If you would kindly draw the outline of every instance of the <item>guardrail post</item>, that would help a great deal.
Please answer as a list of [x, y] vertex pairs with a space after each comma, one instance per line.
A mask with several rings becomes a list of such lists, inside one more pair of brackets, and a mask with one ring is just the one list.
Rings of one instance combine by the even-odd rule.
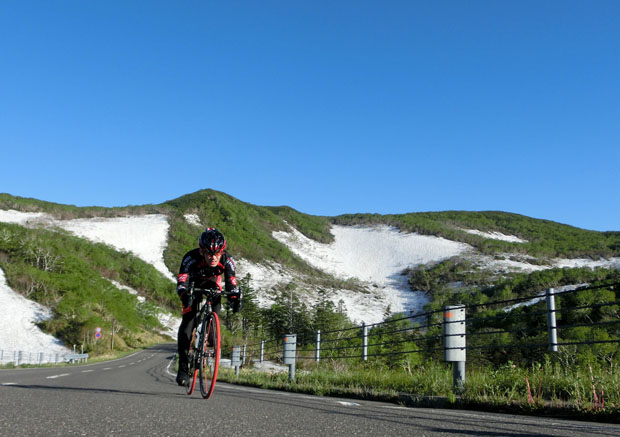
[[264, 359], [264, 358], [265, 341], [261, 339], [260, 349], [260, 363], [263, 363]]
[[295, 379], [295, 372], [296, 350], [296, 334], [289, 334], [284, 337], [283, 352], [283, 362], [289, 366], [289, 380], [292, 381]]
[[321, 335], [321, 331], [317, 329], [316, 340], [315, 359], [316, 362], [318, 363], [320, 360], [320, 351]]
[[465, 305], [455, 305], [444, 307], [444, 361], [453, 363], [453, 391], [458, 392], [463, 390], [465, 379], [466, 341]]
[[553, 287], [546, 290], [547, 319], [548, 327], [549, 351], [554, 352], [558, 352], [558, 346], [556, 318], [555, 296]]
[[239, 376], [239, 369], [241, 365], [241, 350], [240, 346], [232, 346], [231, 366], [234, 367], [236, 376]]
[[368, 328], [364, 322], [362, 324], [362, 359], [363, 361], [367, 361], [368, 357]]

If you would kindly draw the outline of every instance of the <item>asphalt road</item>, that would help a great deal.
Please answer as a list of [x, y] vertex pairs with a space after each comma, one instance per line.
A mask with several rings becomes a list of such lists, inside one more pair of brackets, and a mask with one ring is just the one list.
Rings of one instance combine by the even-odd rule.
[[408, 408], [385, 403], [319, 397], [250, 388], [222, 383], [218, 383], [211, 399], [205, 400], [197, 393], [187, 397], [184, 389], [176, 385], [171, 367], [174, 351], [173, 344], [146, 350], [118, 360], [95, 364], [53, 368], [0, 370], [0, 436], [63, 435], [130, 435], [134, 436], [181, 435], [323, 436], [346, 435], [398, 436], [403, 435], [426, 436], [620, 436], [620, 425], [613, 425], [465, 411]]

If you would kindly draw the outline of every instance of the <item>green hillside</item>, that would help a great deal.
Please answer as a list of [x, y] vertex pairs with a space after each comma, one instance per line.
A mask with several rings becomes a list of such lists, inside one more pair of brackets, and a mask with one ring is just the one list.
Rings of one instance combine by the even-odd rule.
[[[157, 318], [159, 311], [156, 306], [171, 310], [176, 307], [176, 295], [173, 284], [152, 266], [130, 254], [118, 252], [105, 245], [92, 243], [64, 232], [45, 229], [32, 229], [12, 224], [0, 223], [0, 267], [5, 272], [9, 286], [26, 297], [52, 309], [53, 317], [43, 323], [42, 329], [61, 339], [67, 345], [80, 344], [86, 333], [92, 332], [96, 326], [118, 330], [117, 346], [137, 346], [157, 338], [156, 332], [161, 328]], [[141, 304], [136, 297], [115, 287], [110, 279], [131, 287], [148, 300]]]
[[203, 190], [158, 205], [159, 209], [169, 214], [170, 230], [168, 249], [164, 252], [165, 261], [172, 272], [178, 270], [178, 265], [185, 251], [196, 246], [197, 237], [203, 229], [188, 223], [184, 216], [186, 214], [196, 214], [205, 226], [216, 227], [226, 236], [231, 252], [237, 257], [260, 263], [278, 263], [305, 273], [320, 275], [295, 255], [283, 244], [272, 238], [272, 232], [289, 230], [286, 221], [308, 237], [319, 241], [328, 242], [333, 238], [329, 231], [329, 219], [300, 213], [288, 207], [262, 207], [243, 202], [223, 193], [211, 190]]

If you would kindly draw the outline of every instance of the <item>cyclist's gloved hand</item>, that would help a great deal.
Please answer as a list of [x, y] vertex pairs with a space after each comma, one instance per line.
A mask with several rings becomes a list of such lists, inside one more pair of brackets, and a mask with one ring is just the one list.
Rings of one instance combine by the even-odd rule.
[[193, 303], [194, 297], [192, 293], [191, 294], [188, 290], [184, 290], [179, 293], [179, 297], [181, 298], [181, 301], [183, 309], [183, 314], [184, 314], [190, 311]]
[[234, 313], [238, 312], [241, 308], [242, 300], [242, 292], [240, 288], [235, 288], [228, 293], [228, 301], [230, 304], [232, 308], [233, 313]]

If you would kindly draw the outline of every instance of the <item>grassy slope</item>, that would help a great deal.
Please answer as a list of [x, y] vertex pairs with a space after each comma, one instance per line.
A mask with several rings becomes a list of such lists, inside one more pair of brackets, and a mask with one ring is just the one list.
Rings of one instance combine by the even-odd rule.
[[[43, 323], [45, 330], [62, 339], [67, 345], [79, 343], [85, 333], [93, 330], [95, 326], [110, 327], [114, 324], [122, 329], [118, 336], [127, 344], [140, 344], [139, 338], [159, 327], [153, 303], [172, 309], [176, 304], [173, 284], [152, 266], [128, 253], [120, 253], [103, 244], [94, 244], [63, 231], [54, 231], [46, 229], [32, 229], [12, 224], [0, 223], [0, 266], [5, 273], [9, 284], [13, 289], [53, 310], [53, 318]], [[115, 280], [135, 289], [152, 303], [139, 304], [136, 297], [118, 289], [104, 278]]]
[[164, 254], [166, 263], [174, 272], [178, 267], [178, 263], [185, 251], [195, 246], [197, 237], [203, 229], [189, 224], [183, 217], [186, 214], [197, 214], [204, 226], [215, 227], [226, 236], [229, 249], [234, 256], [255, 262], [266, 263], [273, 262], [288, 266], [302, 272], [317, 275], [321, 273], [315, 271], [293, 253], [283, 244], [272, 238], [272, 231], [288, 231], [285, 221], [294, 226], [309, 237], [322, 241], [330, 241], [329, 224], [328, 219], [302, 214], [288, 207], [263, 207], [245, 203], [223, 193], [211, 190], [203, 190], [164, 203], [170, 212], [170, 237], [168, 247]]

